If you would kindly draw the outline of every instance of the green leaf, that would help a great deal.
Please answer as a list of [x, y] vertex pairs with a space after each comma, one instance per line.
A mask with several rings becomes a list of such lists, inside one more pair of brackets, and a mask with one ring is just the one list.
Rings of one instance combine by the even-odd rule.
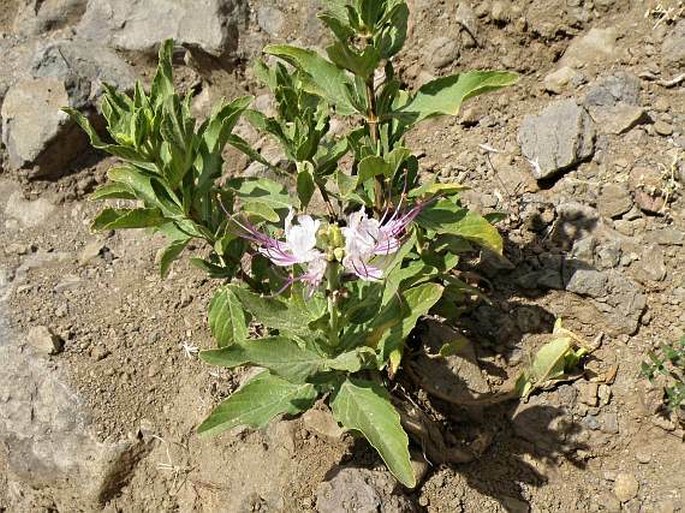
[[152, 208], [118, 209], [108, 208], [100, 212], [91, 225], [91, 229], [95, 231], [130, 228], [139, 228], [156, 227], [166, 222], [166, 220], [158, 209]]
[[300, 168], [297, 177], [297, 192], [301, 207], [302, 210], [306, 209], [314, 193], [316, 187], [313, 175], [313, 166], [309, 163], [304, 163]]
[[439, 78], [427, 83], [422, 86], [410, 102], [401, 111], [413, 117], [412, 121], [417, 122], [436, 115], [457, 115], [463, 102], [471, 97], [503, 88], [515, 84], [518, 80], [518, 75], [512, 72], [492, 71], [473, 71]]
[[150, 95], [154, 106], [158, 106], [165, 102], [167, 98], [175, 94], [173, 82], [172, 61], [174, 42], [172, 39], [166, 39], [160, 46], [158, 57], [158, 66], [152, 82]]
[[171, 264], [178, 258], [190, 241], [190, 237], [185, 239], [172, 241], [166, 248], [162, 248], [159, 253], [158, 258], [160, 269], [160, 274], [162, 278], [166, 278], [170, 269]]
[[430, 198], [439, 195], [452, 195], [468, 189], [470, 188], [467, 186], [455, 183], [439, 183], [432, 180], [428, 180], [419, 187], [409, 191], [408, 196], [410, 198]]
[[313, 51], [286, 45], [267, 45], [264, 49], [265, 53], [281, 58], [306, 74], [311, 80], [304, 84], [306, 91], [326, 99], [330, 104], [335, 105], [339, 115], [349, 115], [356, 112], [350, 100], [348, 89], [352, 87], [352, 83], [345, 71], [339, 68]]
[[255, 318], [266, 326], [273, 329], [283, 330], [290, 333], [309, 335], [310, 332], [308, 324], [318, 318], [318, 316], [309, 311], [304, 304], [297, 304], [295, 295], [291, 299], [290, 304], [277, 298], [264, 297], [241, 288], [237, 287], [233, 289], [245, 309], [255, 316]]
[[494, 252], [501, 255], [503, 252], [503, 241], [496, 228], [489, 223], [485, 218], [469, 210], [464, 217], [453, 225], [451, 233], [462, 237]]
[[218, 347], [225, 347], [235, 343], [240, 343], [248, 339], [248, 334], [247, 322], [243, 308], [231, 287], [219, 288], [210, 302], [208, 317], [210, 330], [217, 341]]
[[108, 183], [101, 186], [94, 191], [89, 197], [90, 200], [119, 199], [136, 199], [136, 196], [130, 187], [124, 184], [116, 183]]
[[340, 387], [331, 403], [331, 408], [334, 416], [345, 428], [359, 431], [377, 451], [389, 469], [398, 480], [408, 488], [416, 487], [416, 479], [411, 465], [408, 447], [408, 438], [401, 425], [400, 416], [390, 402], [387, 392], [377, 384], [368, 381], [347, 379]]
[[221, 349], [201, 352], [201, 358], [206, 362], [224, 367], [231, 368], [248, 364], [266, 368], [273, 374], [295, 383], [305, 382], [308, 378], [320, 372], [326, 368], [327, 359], [318, 354], [299, 346], [296, 342], [284, 337], [269, 337], [256, 340], [250, 340], [242, 341]]
[[265, 372], [250, 381], [220, 404], [198, 428], [198, 433], [205, 435], [218, 433], [241, 425], [245, 425], [256, 428], [263, 428], [275, 417], [280, 414], [296, 414], [310, 408], [317, 396], [314, 386], [308, 383], [294, 384]]

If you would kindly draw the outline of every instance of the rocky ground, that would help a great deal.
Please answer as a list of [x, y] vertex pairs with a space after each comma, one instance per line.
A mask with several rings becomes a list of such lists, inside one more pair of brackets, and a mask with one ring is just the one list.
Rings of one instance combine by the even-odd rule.
[[[442, 419], [452, 427], [454, 438], [480, 457], [460, 466], [433, 466], [416, 447], [417, 466], [428, 471], [416, 491], [401, 490], [368, 446], [341, 432], [322, 409], [298, 419], [275, 422], [264, 433], [240, 429], [212, 439], [197, 438], [195, 428], [217, 402], [238, 386], [245, 375], [220, 372], [197, 361], [191, 348], [212, 346], [204, 316], [215, 284], [187, 264], [177, 264], [167, 280], [159, 279], [154, 257], [162, 239], [136, 232], [92, 234], [87, 227], [100, 207], [85, 200], [113, 162], [87, 150], [84, 138], [57, 109], [67, 104], [93, 113], [105, 81], [127, 88], [137, 77], [149, 78], [157, 41], [172, 35], [187, 49], [178, 53], [177, 72], [181, 87], [195, 87], [194, 109], [201, 115], [216, 98], [251, 93], [267, 103], [247, 66], [266, 42], [287, 41], [317, 47], [325, 46], [325, 35], [315, 16], [320, 2], [203, 0], [201, 10], [192, 2], [120, 0], [0, 0], [0, 97], [4, 154], [0, 176], [0, 438], [0, 512], [140, 511], [221, 512], [275, 511], [366, 512], [669, 512], [685, 511], [685, 453], [682, 426], [659, 410], [661, 393], [640, 377], [640, 363], [649, 349], [679, 339], [685, 331], [685, 6], [676, 0], [504, 0], [468, 1], [411, 0], [412, 20], [409, 42], [397, 65], [409, 85], [462, 69], [491, 68], [516, 70], [522, 77], [518, 86], [467, 104], [458, 119], [434, 120], [410, 135], [410, 143], [420, 151], [422, 169], [473, 187], [464, 197], [474, 209], [507, 214], [499, 226], [506, 241], [506, 262], [483, 258], [467, 263], [492, 301], [470, 309], [461, 326], [473, 344], [472, 359], [451, 361], [474, 396], [502, 388], [524, 366], [557, 319], [589, 340], [602, 338], [580, 377], [520, 401], [462, 410], [442, 405]], [[243, 172], [247, 162], [233, 157], [226, 172]]]

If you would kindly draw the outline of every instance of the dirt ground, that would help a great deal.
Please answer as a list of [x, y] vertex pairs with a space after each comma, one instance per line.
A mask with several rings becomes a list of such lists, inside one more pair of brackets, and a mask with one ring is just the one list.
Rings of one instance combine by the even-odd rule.
[[[527, 403], [512, 401], [468, 411], [441, 406], [443, 420], [466, 446], [484, 444], [477, 460], [460, 465], [431, 466], [417, 490], [391, 492], [406, 496], [411, 505], [399, 510], [386, 505], [374, 511], [477, 512], [581, 512], [620, 511], [667, 513], [685, 510], [685, 449], [682, 429], [672, 420], [656, 414], [658, 395], [640, 375], [640, 364], [648, 350], [681, 337], [685, 329], [685, 183], [678, 171], [685, 162], [685, 98], [683, 84], [663, 85], [683, 71], [663, 64], [662, 43], [675, 29], [678, 16], [661, 20], [654, 1], [575, 0], [474, 2], [475, 19], [460, 18], [452, 1], [413, 0], [410, 41], [397, 66], [408, 84], [462, 69], [511, 69], [522, 74], [516, 87], [468, 102], [459, 118], [430, 121], [411, 134], [410, 143], [420, 152], [422, 169], [471, 186], [464, 199], [477, 210], [507, 214], [499, 225], [511, 266], [474, 256], [465, 268], [478, 276], [491, 302], [472, 307], [460, 324], [472, 343], [481, 372], [475, 379], [493, 391], [503, 387], [519, 371], [557, 318], [589, 340], [602, 336], [581, 377], [533, 395]], [[245, 375], [211, 369], [183, 347], [213, 347], [206, 320], [207, 305], [216, 284], [183, 260], [175, 265], [168, 279], [160, 279], [154, 257], [163, 240], [142, 231], [92, 234], [87, 227], [101, 206], [86, 200], [113, 161], [91, 158], [57, 181], [27, 181], [20, 170], [0, 173], [0, 269], [7, 284], [9, 329], [19, 339], [36, 325], [48, 326], [65, 341], [64, 351], [49, 360], [83, 401], [97, 436], [102, 442], [146, 435], [151, 444], [124, 487], [103, 506], [106, 512], [167, 511], [191, 512], [314, 511], [318, 487], [342, 465], [373, 470], [374, 479], [388, 479], [381, 462], [367, 446], [348, 435], [329, 437], [315, 420], [291, 419], [277, 422], [263, 432], [236, 430], [211, 439], [198, 438], [194, 430], [213, 406], [238, 386]], [[568, 172], [537, 183], [516, 139], [523, 119], [562, 98], [582, 99], [594, 83], [620, 70], [638, 76], [645, 119], [618, 134], [599, 132], [593, 157]], [[607, 214], [606, 184], [627, 185], [634, 168], [657, 169], [668, 198], [656, 214], [641, 208], [637, 190], [630, 189], [631, 206], [618, 215]], [[567, 263], [579, 260], [613, 280], [609, 296], [598, 299], [547, 284], [548, 262]], [[545, 90], [545, 77], [569, 61], [570, 47], [596, 29], [610, 28], [617, 34], [610, 48], [581, 48], [578, 82], [566, 85], [558, 95]], [[323, 33], [304, 7], [274, 1], [286, 20], [277, 37], [255, 32], [251, 45], [269, 39], [319, 44]], [[48, 494], [18, 487], [0, 473], [0, 511], [53, 511]], [[435, 37], [450, 37], [459, 42], [456, 59], [435, 66]], [[260, 95], [246, 71], [233, 87]], [[637, 297], [646, 303], [634, 320], [625, 302]], [[592, 238], [588, 259], [580, 242]], [[241, 170], [242, 161], [228, 163], [229, 171]]]

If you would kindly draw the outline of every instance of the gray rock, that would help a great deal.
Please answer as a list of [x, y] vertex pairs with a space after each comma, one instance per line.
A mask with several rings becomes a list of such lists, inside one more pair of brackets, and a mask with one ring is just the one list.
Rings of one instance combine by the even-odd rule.
[[177, 44], [198, 48], [207, 53], [216, 56], [221, 56], [236, 50], [238, 43], [238, 29], [247, 17], [247, 2], [234, 0], [90, 0], [86, 11], [76, 31], [81, 37], [102, 44], [106, 44], [122, 50], [149, 53], [155, 52], [160, 42], [168, 38], [174, 38]]
[[87, 41], [75, 40], [63, 40], [45, 45], [37, 51], [34, 57], [31, 70], [34, 77], [50, 77], [59, 79], [63, 81], [69, 97], [69, 105], [74, 108], [90, 108], [95, 106], [104, 91], [103, 82], [111, 85], [120, 90], [132, 90], [136, 79], [136, 74], [133, 68], [112, 51]]
[[610, 412], [603, 412], [599, 417], [599, 421], [601, 425], [601, 431], [608, 434], [619, 434], [620, 430], [619, 426], [618, 417], [616, 413]]
[[316, 510], [320, 513], [410, 513], [416, 510], [408, 499], [402, 495], [393, 479], [386, 472], [375, 472], [367, 469], [355, 468], [341, 468], [333, 478], [320, 484], [316, 493]]
[[518, 137], [523, 153], [533, 166], [533, 175], [538, 180], [548, 178], [585, 160], [593, 155], [595, 131], [590, 118], [584, 108], [580, 107], [572, 100], [565, 100], [550, 105], [540, 114], [536, 116], [526, 116], [519, 130]]
[[10, 166], [15, 169], [24, 168], [34, 168], [33, 176], [53, 176], [59, 174], [72, 159], [86, 148], [87, 140], [84, 135], [60, 108], [69, 105], [69, 96], [63, 81], [52, 76], [21, 81], [12, 86], [7, 93], [0, 112], [2, 119], [2, 140], [8, 150]]
[[673, 125], [661, 120], [654, 122], [654, 130], [658, 135], [665, 136], [669, 136], [673, 134], [674, 129]]
[[429, 42], [424, 51], [424, 55], [426, 60], [435, 70], [446, 66], [458, 59], [460, 52], [458, 43], [452, 38], [444, 36], [438, 36]]
[[622, 32], [615, 27], [610, 27], [603, 29], [595, 28], [590, 29], [586, 34], [576, 37], [569, 45], [561, 60], [561, 64], [577, 68], [584, 65], [595, 64], [599, 64], [614, 61], [620, 54], [616, 44], [618, 37]]
[[459, 2], [455, 15], [455, 21], [461, 25], [466, 30], [466, 37], [465, 42], [468, 46], [479, 45], [479, 38], [478, 34], [479, 30], [477, 16], [475, 12], [468, 2]]
[[64, 347], [64, 342], [60, 337], [56, 335], [46, 326], [35, 326], [30, 329], [27, 335], [27, 341], [39, 355], [54, 355], [60, 353]]
[[17, 190], [10, 194], [5, 207], [5, 214], [7, 218], [16, 220], [24, 227], [32, 228], [40, 225], [46, 222], [50, 218], [56, 208], [51, 202], [44, 198], [40, 198], [31, 201], [24, 198], [21, 191]]
[[627, 212], [631, 209], [633, 203], [628, 190], [626, 186], [622, 184], [607, 184], [602, 187], [597, 203], [599, 212], [606, 217], [613, 218], [618, 217]]
[[497, 23], [504, 24], [508, 23], [512, 18], [512, 7], [509, 1], [498, 0], [493, 3], [491, 8], [490, 13], [492, 20]]
[[75, 25], [86, 10], [87, 0], [27, 0], [19, 3], [19, 9], [14, 21], [14, 32], [24, 35], [31, 36]]
[[568, 88], [574, 88], [582, 84], [585, 79], [581, 73], [568, 66], [564, 66], [546, 75], [543, 82], [546, 91], [556, 94], [560, 94]]
[[639, 483], [634, 475], [626, 473], [619, 473], [616, 477], [614, 484], [614, 494], [617, 498], [617, 499], [623, 503], [627, 502], [637, 496], [639, 489]]
[[664, 262], [664, 251], [657, 245], [651, 245], [646, 247], [639, 261], [634, 264], [631, 269], [635, 278], [642, 283], [647, 283], [651, 281], [662, 281], [666, 276], [666, 266]]
[[3, 370], [0, 374], [0, 387], [3, 405], [0, 409], [0, 440], [7, 452], [7, 479], [15, 486], [28, 486], [42, 494], [45, 502], [60, 511], [97, 511], [125, 485], [134, 467], [148, 449], [148, 443], [133, 439], [110, 443], [101, 442], [96, 439], [86, 413], [83, 409], [83, 401], [60, 373], [30, 351], [23, 351], [20, 343], [9, 331], [4, 315], [3, 304], [0, 302], [0, 359], [3, 363]]
[[614, 134], [621, 134], [641, 123], [649, 121], [647, 114], [640, 101], [640, 79], [631, 73], [620, 71], [599, 80], [589, 87], [584, 100], [584, 104], [592, 118], [603, 133]]
[[280, 34], [285, 22], [285, 18], [282, 12], [277, 8], [270, 6], [262, 6], [258, 8], [257, 17], [258, 25], [268, 34], [272, 36], [276, 36]]
[[662, 62], [666, 67], [673, 68], [681, 68], [685, 66], [685, 20], [681, 19], [675, 26], [669, 34], [664, 38], [661, 49]]
[[685, 245], [685, 230], [677, 228], [672, 228], [668, 227], [647, 232], [644, 237], [645, 242], [669, 246], [680, 246]]
[[611, 335], [633, 334], [637, 329], [646, 305], [646, 297], [639, 286], [633, 281], [623, 276], [616, 270], [599, 271], [591, 269], [579, 268], [570, 265], [564, 269], [564, 281], [566, 290], [591, 299], [594, 307], [603, 314], [603, 320], [607, 333]]
[[315, 409], [310, 409], [302, 415], [302, 419], [305, 426], [311, 431], [330, 439], [336, 440], [340, 439], [343, 433], [343, 429], [338, 424], [333, 417], [330, 411], [326, 411]]

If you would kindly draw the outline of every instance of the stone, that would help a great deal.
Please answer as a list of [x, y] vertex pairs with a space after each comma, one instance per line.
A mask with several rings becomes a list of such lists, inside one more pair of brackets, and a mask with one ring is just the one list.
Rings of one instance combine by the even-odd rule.
[[0, 359], [3, 363], [3, 370], [0, 374], [0, 388], [3, 392], [3, 404], [0, 410], [0, 442], [6, 448], [7, 480], [39, 491], [44, 495], [44, 502], [59, 511], [100, 511], [103, 505], [119, 492], [131, 476], [133, 469], [150, 448], [149, 442], [132, 438], [109, 442], [98, 442], [88, 415], [84, 409], [84, 400], [70, 385], [65, 376], [45, 359], [30, 351], [22, 351], [17, 339], [10, 333], [4, 315], [3, 306], [0, 302]]
[[518, 140], [524, 155], [531, 163], [534, 177], [539, 180], [551, 177], [591, 157], [594, 150], [595, 129], [586, 110], [576, 104], [574, 100], [564, 100], [550, 105], [538, 115], [525, 117], [518, 133]]
[[172, 2], [165, 0], [90, 0], [81, 21], [77, 27], [77, 35], [84, 39], [111, 46], [117, 49], [150, 54], [156, 52], [159, 42], [172, 37], [178, 45], [199, 49], [206, 53], [217, 57], [229, 54], [237, 49], [239, 25], [246, 19], [247, 9], [247, 2], [236, 0], [179, 0]]
[[650, 121], [649, 117], [640, 102], [640, 80], [636, 75], [623, 71], [619, 71], [598, 80], [589, 87], [583, 102], [593, 120], [603, 133], [612, 134], [620, 134], [628, 131], [638, 124]]
[[21, 81], [13, 85], [8, 91], [0, 111], [2, 122], [2, 141], [8, 150], [10, 167], [15, 169], [32, 168], [32, 177], [58, 176], [74, 157], [87, 148], [87, 138], [60, 108], [69, 105], [69, 96], [63, 81], [53, 77], [42, 77]]
[[593, 382], [581, 382], [578, 386], [578, 398], [582, 403], [592, 407], [597, 406], [598, 402], [598, 384]]
[[680, 68], [685, 67], [685, 20], [681, 19], [664, 39], [661, 48], [661, 56], [663, 65], [668, 68]]
[[38, 198], [34, 200], [28, 200], [24, 198], [22, 192], [18, 190], [11, 193], [7, 201], [5, 209], [5, 214], [7, 218], [17, 220], [22, 227], [31, 228], [42, 225], [50, 219], [56, 207], [50, 201], [45, 198]]
[[257, 22], [261, 29], [271, 36], [278, 36], [283, 28], [285, 22], [285, 18], [282, 12], [277, 8], [270, 6], [260, 6], [257, 12]]
[[629, 501], [637, 496], [639, 489], [639, 483], [634, 475], [626, 473], [618, 473], [614, 482], [614, 494], [618, 500], [624, 503]]
[[619, 434], [619, 426], [618, 417], [616, 413], [602, 412], [598, 418], [599, 422], [601, 426], [601, 431], [608, 434]]
[[447, 66], [459, 58], [460, 51], [458, 43], [452, 38], [445, 36], [439, 36], [431, 40], [424, 51], [424, 55], [426, 60], [434, 69], [438, 69]]
[[654, 123], [654, 130], [658, 135], [665, 136], [669, 136], [673, 134], [674, 129], [672, 125], [662, 120], [659, 120]]
[[27, 36], [32, 36], [56, 30], [75, 25], [86, 10], [87, 0], [29, 0], [19, 3], [19, 8], [12, 27], [16, 33]]
[[628, 190], [626, 186], [622, 184], [610, 184], [603, 185], [599, 196], [597, 204], [599, 212], [605, 217], [614, 218], [618, 217], [627, 212], [631, 209], [633, 203]]
[[505, 24], [511, 21], [512, 15], [512, 7], [510, 1], [496, 0], [492, 5], [490, 11], [490, 15], [493, 21], [500, 24]]
[[324, 411], [316, 409], [310, 409], [302, 415], [303, 422], [306, 428], [318, 434], [330, 439], [337, 440], [341, 438], [344, 431], [338, 424], [333, 417], [330, 411]]
[[411, 503], [398, 489], [398, 485], [387, 472], [377, 472], [366, 469], [346, 467], [335, 471], [332, 478], [320, 484], [316, 492], [316, 511], [320, 513], [346, 513], [350, 512], [361, 513], [410, 513], [416, 511]]
[[35, 326], [30, 329], [27, 335], [27, 340], [30, 346], [40, 355], [55, 355], [63, 351], [64, 345], [64, 341], [60, 337], [56, 335], [46, 326]]
[[561, 64], [576, 68], [586, 65], [606, 63], [614, 61], [619, 55], [616, 42], [621, 32], [615, 26], [602, 29], [598, 28], [591, 28], [586, 34], [576, 37], [569, 45], [561, 60]]
[[639, 261], [630, 268], [635, 278], [642, 283], [647, 283], [651, 281], [656, 282], [663, 280], [666, 276], [667, 271], [664, 259], [664, 252], [658, 245], [654, 244], [646, 247], [641, 256]]
[[582, 84], [584, 80], [583, 75], [574, 69], [568, 66], [562, 66], [562, 67], [546, 75], [543, 82], [546, 91], [556, 94], [560, 94], [568, 88], [574, 88]]
[[661, 213], [665, 207], [666, 199], [665, 201], [664, 182], [661, 173], [658, 169], [651, 167], [635, 167], [630, 171], [628, 184], [633, 193], [633, 195], [636, 205], [642, 210], [649, 213]]
[[455, 21], [464, 28], [468, 36], [476, 45], [480, 44], [478, 40], [479, 39], [478, 32], [479, 34], [478, 19], [476, 14], [469, 2], [459, 2], [457, 8], [455, 15]]
[[625, 334], [633, 334], [637, 329], [647, 303], [646, 297], [637, 283], [625, 277], [617, 270], [598, 271], [580, 266], [575, 266], [571, 264], [564, 268], [564, 282], [566, 290], [592, 299], [592, 304], [598, 312], [602, 313], [602, 320], [607, 334], [614, 336]]
[[133, 68], [112, 51], [91, 41], [73, 40], [63, 40], [45, 44], [34, 55], [31, 70], [33, 77], [50, 77], [60, 79], [64, 84], [69, 96], [69, 106], [79, 109], [94, 108], [98, 103], [104, 91], [103, 84], [106, 83], [120, 90], [132, 90], [137, 77]]
[[668, 227], [650, 231], [645, 234], [644, 238], [645, 242], [668, 246], [680, 246], [685, 245], [685, 230], [676, 228]]
[[96, 259], [96, 258], [102, 254], [105, 247], [105, 243], [100, 240], [95, 240], [86, 244], [79, 257], [79, 262], [81, 265], [85, 265]]

